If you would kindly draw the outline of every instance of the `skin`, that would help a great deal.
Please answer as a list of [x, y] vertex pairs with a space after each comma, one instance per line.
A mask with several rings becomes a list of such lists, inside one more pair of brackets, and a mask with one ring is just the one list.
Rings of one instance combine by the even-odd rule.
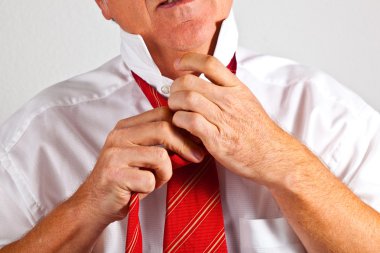
[[182, 56], [187, 52], [197, 52], [207, 54], [212, 54], [215, 46], [221, 21], [227, 17], [231, 8], [232, 0], [208, 0], [196, 1], [170, 9], [156, 8], [164, 0], [139, 0], [135, 1], [127, 0], [96, 0], [103, 14], [106, 19], [112, 19], [119, 24], [121, 28], [130, 33], [135, 34], [140, 34], [143, 38], [152, 56], [163, 75], [175, 79], [184, 73], [173, 68], [173, 62]]
[[[192, 140], [199, 139], [209, 153], [228, 170], [264, 186], [270, 190], [284, 214], [306, 248], [310, 252], [377, 252], [380, 247], [380, 214], [359, 199], [343, 184], [303, 145], [276, 125], [266, 113], [257, 99], [243, 83], [216, 59], [205, 54], [214, 51], [215, 37], [218, 32], [220, 20], [228, 15], [231, 0], [201, 0], [175, 8], [165, 15], [156, 10], [157, 0], [109, 0], [106, 4], [100, 0], [98, 4], [107, 19], [114, 19], [125, 30], [142, 35], [156, 63], [164, 74], [164, 65], [169, 69], [166, 75], [175, 78], [169, 100], [169, 108], [156, 109], [128, 119], [121, 120], [108, 136], [93, 172], [73, 196], [54, 210], [33, 229], [21, 239], [4, 248], [0, 252], [83, 252], [90, 251], [99, 235], [107, 225], [126, 216], [131, 192], [138, 192], [142, 198], [171, 179], [172, 170], [167, 150], [171, 150], [193, 162], [200, 162], [206, 151]], [[212, 83], [207, 83], [191, 73], [204, 73]], [[158, 34], [175, 34], [175, 39]], [[183, 23], [185, 15], [190, 22]], [[160, 144], [167, 148], [156, 147]], [[194, 29], [199, 26], [206, 29]]]
[[169, 101], [169, 107], [174, 111], [173, 124], [178, 127], [185, 129], [200, 139], [207, 149], [224, 167], [241, 176], [268, 187], [289, 223], [295, 231], [308, 252], [378, 252], [380, 248], [380, 214], [357, 198], [353, 193], [330, 172], [316, 156], [297, 140], [285, 132], [270, 119], [256, 98], [245, 85], [215, 58], [195, 53], [188, 53], [176, 64], [176, 68], [205, 74], [214, 85], [210, 85], [196, 76], [188, 74], [175, 80], [172, 86]]

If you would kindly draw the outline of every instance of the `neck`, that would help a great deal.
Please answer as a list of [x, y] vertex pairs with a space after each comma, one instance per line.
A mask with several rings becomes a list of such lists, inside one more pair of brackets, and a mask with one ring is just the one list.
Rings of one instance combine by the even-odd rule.
[[213, 55], [216, 46], [219, 33], [221, 26], [221, 22], [216, 24], [216, 29], [213, 35], [210, 39], [200, 46], [192, 49], [186, 50], [179, 50], [160, 46], [154, 43], [150, 43], [150, 40], [145, 40], [149, 51], [153, 59], [160, 71], [163, 76], [170, 78], [173, 80], [188, 73], [189, 72], [177, 71], [174, 67], [174, 62], [179, 59], [185, 54], [189, 52], [192, 52], [204, 54]]

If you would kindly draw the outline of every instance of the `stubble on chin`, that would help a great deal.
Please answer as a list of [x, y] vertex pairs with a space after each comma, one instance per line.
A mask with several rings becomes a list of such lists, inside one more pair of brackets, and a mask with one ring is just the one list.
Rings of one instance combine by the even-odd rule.
[[202, 20], [190, 21], [186, 21], [178, 25], [173, 29], [167, 33], [165, 37], [163, 37], [163, 42], [171, 48], [176, 50], [185, 52], [196, 51], [206, 45], [210, 44], [216, 31], [216, 25], [211, 22], [207, 22]]

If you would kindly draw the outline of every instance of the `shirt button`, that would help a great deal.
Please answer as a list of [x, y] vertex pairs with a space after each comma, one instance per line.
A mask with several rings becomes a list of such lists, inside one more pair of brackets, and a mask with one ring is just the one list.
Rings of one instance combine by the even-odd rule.
[[162, 93], [167, 94], [171, 93], [170, 92], [170, 86], [166, 85], [162, 86], [161, 89]]

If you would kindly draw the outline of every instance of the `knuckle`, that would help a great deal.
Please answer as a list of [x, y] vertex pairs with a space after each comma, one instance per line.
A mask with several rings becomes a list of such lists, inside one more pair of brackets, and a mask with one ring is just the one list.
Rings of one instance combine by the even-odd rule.
[[187, 74], [181, 77], [181, 83], [185, 85], [188, 85], [192, 83], [194, 76], [190, 74]]
[[108, 172], [103, 173], [103, 178], [104, 178], [106, 182], [113, 184], [115, 181], [116, 183], [118, 178], [119, 179], [121, 175], [119, 168], [111, 167], [109, 167], [107, 171]]
[[159, 164], [157, 170], [156, 169], [156, 174], [157, 180], [161, 183], [165, 183], [169, 181], [172, 176], [173, 173], [170, 161], [168, 160], [164, 162]]
[[167, 172], [163, 174], [162, 179], [162, 180], [166, 182], [170, 180], [173, 174], [173, 170], [170, 168], [166, 169], [168, 171], [164, 171]]
[[119, 120], [116, 125], [115, 128], [116, 129], [123, 128], [126, 124], [126, 120], [124, 119], [120, 120]]
[[119, 183], [121, 178], [123, 178], [123, 174], [122, 170], [118, 167], [112, 166], [108, 166], [104, 165], [101, 169], [97, 171], [96, 178], [96, 185], [101, 189], [105, 189], [114, 186], [114, 185]]
[[142, 178], [142, 182], [144, 186], [146, 192], [152, 192], [155, 188], [156, 181], [153, 173], [149, 172], [145, 173], [144, 172], [144, 177]]
[[233, 108], [235, 103], [235, 98], [231, 94], [225, 93], [227, 94], [222, 95], [222, 100], [223, 102], [227, 109], [228, 108]]
[[215, 58], [212, 56], [208, 55], [207, 57], [206, 55], [204, 66], [206, 70], [213, 70], [213, 67], [214, 69], [216, 63], [217, 63]]
[[[172, 124], [176, 127], [184, 128], [185, 127], [184, 120], [185, 117], [184, 116], [185, 112], [181, 111], [178, 111], [174, 113], [172, 121]], [[188, 126], [187, 123], [187, 119], [186, 122], [186, 126]]]
[[192, 115], [189, 119], [189, 122], [188, 123], [192, 130], [193, 129], [197, 129], [201, 128], [202, 124], [201, 116], [197, 114]]
[[181, 78], [183, 77], [178, 77], [180, 78], [175, 79], [172, 84], [170, 88], [170, 90], [171, 94], [175, 93], [177, 91], [177, 87], [181, 81]]
[[105, 149], [105, 150], [102, 156], [102, 160], [104, 165], [104, 167], [111, 167], [115, 164], [117, 164], [117, 162], [120, 158], [120, 155], [121, 149], [116, 147], [112, 147]]
[[155, 124], [157, 124], [157, 128], [161, 134], [166, 134], [172, 131], [172, 127], [170, 123], [166, 121], [160, 121]]
[[186, 100], [188, 104], [192, 105], [196, 105], [199, 101], [199, 98], [196, 92], [195, 92], [190, 91], [185, 94], [185, 100]]
[[171, 111], [168, 107], [160, 107], [156, 110], [158, 110], [159, 116], [162, 120], [166, 121], [170, 121], [172, 118], [173, 113]]
[[169, 157], [168, 158], [168, 153], [166, 149], [158, 147], [155, 147], [154, 150], [154, 154], [157, 160], [157, 161], [162, 162], [166, 162]]
[[107, 139], [107, 143], [109, 144], [113, 144], [117, 138], [120, 134], [120, 130], [116, 129], [113, 129], [108, 135]]
[[119, 148], [115, 147], [110, 147], [106, 149], [104, 153], [104, 157], [105, 157], [109, 160], [115, 159], [115, 156], [116, 158], [118, 151], [119, 153]]

